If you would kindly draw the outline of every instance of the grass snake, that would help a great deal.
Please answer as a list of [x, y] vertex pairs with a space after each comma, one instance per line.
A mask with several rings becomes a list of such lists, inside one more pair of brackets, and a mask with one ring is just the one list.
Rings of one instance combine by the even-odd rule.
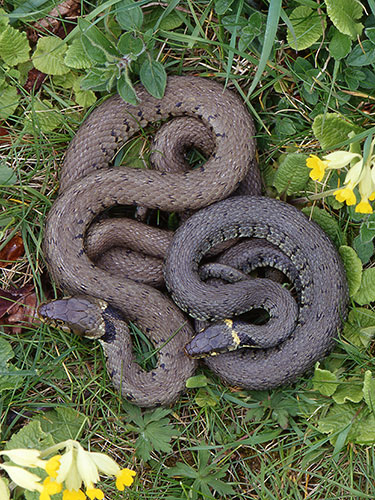
[[[122, 230], [108, 222], [107, 233], [114, 239], [106, 246], [100, 245], [106, 220], [99, 224], [96, 238], [93, 223], [104, 210], [117, 205], [139, 205], [168, 212], [194, 210], [213, 204], [192, 216], [178, 230], [168, 252], [165, 275], [168, 288], [179, 306], [197, 317], [218, 319], [241, 311], [228, 300], [233, 291], [237, 304], [244, 286], [254, 288], [260, 280], [228, 284], [226, 291], [211, 299], [197, 284], [197, 267], [203, 256], [217, 243], [235, 236], [265, 238], [281, 248], [292, 262], [290, 273], [302, 299], [296, 330], [282, 343], [269, 349], [245, 349], [207, 359], [208, 365], [227, 381], [246, 387], [263, 389], [294, 380], [330, 349], [346, 311], [347, 289], [341, 263], [333, 246], [323, 232], [295, 209], [281, 202], [256, 196], [241, 196], [219, 202], [237, 189], [244, 177], [254, 195], [259, 195], [259, 172], [254, 166], [255, 145], [253, 121], [238, 97], [217, 83], [199, 77], [169, 77], [165, 94], [162, 100], [154, 99], [141, 86], [137, 86], [138, 106], [127, 104], [118, 96], [110, 97], [89, 115], [69, 146], [61, 173], [60, 192], [49, 213], [45, 227], [44, 248], [48, 270], [63, 292], [77, 297], [74, 301], [52, 302], [40, 308], [41, 315], [48, 319], [74, 324], [78, 333], [100, 338], [106, 352], [108, 371], [114, 383], [126, 398], [141, 406], [150, 407], [173, 402], [184, 388], [186, 379], [194, 373], [196, 362], [184, 354], [184, 346], [192, 339], [194, 332], [186, 317], [165, 294], [148, 285], [134, 281], [109, 264], [95, 265], [91, 258], [102, 256], [109, 246], [120, 245]], [[110, 166], [114, 157], [127, 140], [151, 123], [166, 120], [173, 117], [188, 117], [204, 125], [215, 148], [204, 166], [188, 171], [173, 172]], [[142, 370], [134, 360], [131, 339], [119, 313], [142, 329], [159, 351], [157, 367], [149, 372]], [[277, 306], [277, 294], [281, 287], [275, 283], [275, 298], [269, 299], [264, 288], [262, 304], [281, 313]], [[183, 142], [184, 126], [179, 125], [180, 132], [168, 132], [167, 137], [174, 136], [176, 147]], [[90, 254], [88, 240], [98, 241], [97, 249]], [[246, 292], [245, 310], [252, 300], [252, 292]], [[137, 221], [132, 221], [134, 232], [138, 240]], [[161, 235], [167, 248], [170, 237]], [[247, 264], [241, 264], [243, 269], [252, 265], [247, 258]], [[184, 155], [185, 145], [179, 153]]]

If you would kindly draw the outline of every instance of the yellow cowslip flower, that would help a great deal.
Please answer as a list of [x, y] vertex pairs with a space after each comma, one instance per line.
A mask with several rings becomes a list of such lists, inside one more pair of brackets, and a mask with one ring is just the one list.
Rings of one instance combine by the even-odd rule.
[[328, 154], [323, 157], [329, 169], [341, 169], [345, 167], [351, 163], [355, 158], [361, 159], [361, 155], [355, 153], [344, 151], [337, 151]]
[[129, 486], [133, 483], [136, 472], [132, 470], [126, 468], [119, 471], [119, 472], [116, 476], [116, 486], [118, 490], [123, 491], [125, 486]]
[[352, 188], [348, 186], [343, 187], [337, 190], [333, 193], [336, 198], [339, 202], [346, 202], [347, 205], [352, 205], [356, 204], [356, 198], [355, 193], [354, 193]]
[[14, 483], [22, 488], [26, 489], [30, 491], [37, 491], [41, 493], [43, 490], [42, 484], [40, 484], [41, 479], [40, 477], [21, 467], [17, 466], [10, 465], [2, 463], [0, 464], [0, 468], [4, 470], [8, 474], [10, 478]]
[[307, 167], [311, 169], [310, 176], [310, 178], [314, 180], [315, 181], [320, 181], [322, 180], [324, 176], [325, 170], [329, 164], [325, 161], [321, 160], [318, 156], [311, 154], [310, 155], [308, 159], [307, 157], [306, 163]]
[[45, 469], [47, 473], [50, 477], [55, 478], [57, 477], [57, 471], [60, 467], [60, 463], [61, 455], [56, 455], [49, 459], [45, 465]]
[[104, 494], [103, 491], [97, 488], [88, 488], [86, 491], [86, 495], [88, 496], [90, 500], [96, 500], [94, 499], [101, 500], [104, 498]]
[[358, 213], [369, 214], [373, 213], [373, 210], [370, 204], [366, 198], [362, 198], [360, 203], [356, 206], [355, 211], [356, 212]]
[[37, 467], [44, 468], [45, 463], [40, 457], [40, 451], [35, 449], [13, 449], [11, 450], [6, 450], [0, 451], [0, 455], [5, 455], [15, 464], [22, 467], [29, 467], [33, 468]]
[[84, 500], [86, 499], [86, 495], [84, 494], [82, 490], [78, 489], [79, 490], [67, 490], [67, 489], [63, 491], [63, 500]]

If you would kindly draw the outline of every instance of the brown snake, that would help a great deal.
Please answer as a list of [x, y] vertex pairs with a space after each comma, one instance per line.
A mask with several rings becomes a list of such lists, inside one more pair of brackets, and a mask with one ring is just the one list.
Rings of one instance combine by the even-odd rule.
[[[97, 231], [89, 226], [103, 210], [118, 205], [137, 205], [171, 212], [196, 209], [213, 204], [192, 216], [178, 230], [169, 247], [165, 274], [167, 286], [178, 305], [199, 319], [221, 319], [242, 313], [253, 307], [264, 307], [272, 317], [263, 330], [281, 332], [276, 341], [268, 340], [253, 347], [211, 358], [207, 363], [227, 381], [252, 389], [264, 389], [292, 381], [332, 348], [336, 334], [346, 313], [347, 289], [344, 272], [336, 251], [327, 236], [296, 209], [278, 201], [256, 196], [240, 196], [216, 203], [233, 192], [246, 175], [256, 195], [259, 191], [259, 173], [252, 165], [255, 151], [253, 122], [237, 97], [214, 82], [192, 77], [169, 77], [164, 99], [156, 100], [138, 86], [139, 105], [135, 107], [125, 103], [116, 95], [97, 108], [82, 125], [67, 152], [61, 176], [61, 191], [49, 214], [45, 232], [45, 250], [48, 267], [56, 282], [65, 293], [104, 299], [99, 304], [101, 323], [96, 332], [93, 326], [95, 313], [87, 299], [45, 307], [43, 316], [66, 320], [67, 316], [89, 316], [90, 322], [85, 335], [101, 337], [108, 359], [108, 368], [114, 382], [126, 398], [141, 406], [153, 406], [173, 402], [184, 388], [186, 379], [194, 372], [195, 362], [184, 354], [184, 345], [191, 340], [193, 332], [186, 319], [170, 299], [155, 289], [120, 275], [114, 264], [102, 262], [103, 270], [90, 260], [107, 251], [108, 247], [122, 245], [121, 229], [104, 220]], [[176, 116], [190, 116], [204, 123], [215, 148], [205, 166], [185, 172], [183, 157], [185, 148], [198, 143], [199, 139], [184, 138], [185, 127], [180, 123], [175, 142], [182, 164], [180, 172], [139, 170], [127, 167], [109, 168], [115, 154], [128, 138], [147, 124]], [[286, 263], [278, 255], [264, 259], [259, 265], [274, 265], [286, 274], [295, 286], [299, 301], [299, 315], [291, 318], [287, 331], [283, 333], [283, 307], [291, 311], [289, 292], [269, 280], [247, 280], [220, 286], [203, 285], [198, 274], [198, 266], [202, 258], [216, 244], [236, 237], [266, 239], [286, 254]], [[143, 371], [134, 361], [130, 337], [126, 330], [120, 333], [118, 309], [128, 321], [135, 322], [159, 350], [157, 367], [150, 372]], [[254, 265], [252, 256], [228, 263], [247, 273]], [[130, 238], [138, 242], [139, 225], [134, 220], [129, 227]], [[170, 236], [162, 235], [164, 248], [168, 248]], [[104, 232], [111, 237], [109, 244], [104, 242]], [[170, 138], [169, 124], [166, 133]]]
[[[158, 366], [149, 373], [142, 370], [134, 361], [130, 336], [106, 333], [103, 344], [108, 358], [107, 365], [114, 384], [120, 388], [124, 396], [140, 406], [153, 406], [173, 402], [184, 388], [186, 379], [194, 372], [196, 362], [185, 355], [183, 348], [193, 335], [192, 329], [184, 316], [168, 297], [155, 289], [101, 269], [88, 258], [85, 247], [85, 235], [95, 217], [107, 208], [117, 205], [139, 205], [171, 212], [176, 211], [195, 210], [226, 197], [236, 189], [251, 167], [255, 155], [254, 130], [252, 120], [240, 100], [216, 82], [192, 77], [169, 77], [163, 100], [152, 98], [140, 85], [137, 89], [139, 105], [135, 107], [123, 102], [119, 96], [113, 96], [96, 109], [83, 124], [68, 149], [61, 174], [60, 195], [52, 207], [46, 223], [44, 245], [48, 268], [55, 281], [64, 292], [71, 295], [84, 295], [103, 299], [122, 312], [126, 319], [135, 322], [160, 350], [158, 354]], [[132, 169], [127, 167], [108, 168], [115, 154], [128, 138], [151, 122], [165, 120], [175, 116], [190, 116], [199, 120], [207, 127], [216, 149], [204, 166], [188, 172], [176, 173]], [[256, 192], [259, 188], [259, 172], [254, 168], [249, 176]], [[105, 327], [113, 325], [117, 319], [116, 314], [105, 318]], [[47, 317], [49, 310], [43, 309]]]

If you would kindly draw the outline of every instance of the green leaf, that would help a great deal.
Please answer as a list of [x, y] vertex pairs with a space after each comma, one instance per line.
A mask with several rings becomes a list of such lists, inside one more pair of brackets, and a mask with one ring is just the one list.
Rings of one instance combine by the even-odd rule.
[[119, 39], [117, 47], [121, 54], [128, 56], [132, 56], [135, 58], [142, 53], [144, 49], [144, 45], [141, 39], [136, 37], [131, 33], [124, 33]]
[[359, 1], [353, 0], [325, 0], [327, 8], [327, 13], [332, 22], [341, 33], [348, 35], [353, 39], [362, 33], [363, 25], [357, 21], [362, 17], [363, 11], [363, 6]]
[[349, 55], [346, 59], [346, 62], [349, 66], [358, 67], [366, 66], [374, 63], [375, 55], [375, 45], [368, 40], [364, 40], [361, 44], [357, 44]]
[[[160, 30], [170, 31], [174, 30], [183, 24], [185, 16], [183, 13], [175, 10], [172, 10], [169, 14], [165, 15], [165, 8], [156, 6], [152, 9], [150, 9], [149, 13], [145, 14], [144, 21], [142, 28], [144, 32], [150, 29], [154, 32], [154, 26], [158, 24]], [[159, 23], [160, 16], [163, 16], [161, 20]]]
[[354, 249], [348, 246], [342, 245], [344, 246], [340, 246], [339, 251], [341, 257], [345, 268], [349, 289], [349, 295], [353, 297], [360, 287], [362, 276], [362, 263]]
[[20, 31], [8, 25], [1, 34], [0, 37], [0, 57], [10, 66], [14, 66], [20, 63], [28, 61], [29, 59], [30, 46], [27, 37], [26, 33]]
[[362, 278], [360, 287], [357, 293], [353, 297], [356, 302], [361, 305], [368, 304], [375, 300], [375, 268], [370, 268], [364, 270], [362, 274]]
[[320, 226], [329, 237], [334, 244], [339, 247], [346, 242], [345, 234], [341, 231], [340, 227], [336, 219], [330, 215], [327, 211], [318, 207], [314, 206], [315, 207], [306, 207], [301, 210], [308, 218], [310, 218]]
[[232, 4], [234, 0], [216, 0], [214, 4], [214, 7], [216, 14], [220, 16], [225, 14]]
[[358, 381], [348, 380], [345, 384], [341, 384], [335, 392], [332, 397], [337, 404], [343, 404], [349, 401], [356, 403], [359, 403], [363, 398], [363, 392], [361, 384], [358, 384]]
[[0, 89], [0, 119], [6, 120], [10, 116], [12, 115], [18, 106], [20, 100], [20, 96], [17, 91], [16, 87], [6, 85], [3, 89]]
[[63, 118], [61, 114], [57, 109], [51, 108], [51, 104], [47, 101], [42, 101], [36, 100], [34, 104], [33, 109], [30, 114], [25, 117], [25, 131], [29, 133], [36, 129], [47, 133], [59, 127], [63, 123]]
[[92, 63], [90, 59], [87, 55], [83, 44], [82, 37], [73, 40], [72, 44], [68, 48], [64, 59], [64, 63], [68, 66], [72, 68], [79, 69], [86, 69], [91, 67]]
[[163, 66], [160, 62], [153, 60], [147, 58], [142, 65], [139, 73], [140, 79], [142, 83], [145, 87], [148, 92], [154, 97], [160, 99], [163, 97], [167, 81], [167, 75], [165, 70]]
[[43, 431], [39, 421], [33, 420], [23, 427], [16, 433], [12, 434], [11, 439], [5, 444], [5, 449], [11, 449], [24, 448], [28, 449], [32, 448], [41, 450], [50, 446], [54, 444], [52, 437], [47, 433]]
[[374, 245], [372, 241], [366, 242], [366, 243], [362, 241], [360, 235], [359, 235], [354, 238], [353, 243], [353, 247], [356, 251], [362, 263], [364, 264], [368, 263], [370, 259], [374, 253]]
[[109, 61], [111, 62], [121, 57], [116, 48], [110, 40], [93, 24], [92, 24], [85, 19], [79, 18], [77, 23], [82, 34], [82, 43], [88, 57], [99, 63], [103, 64]]
[[21, 384], [23, 379], [22, 375], [18, 373], [18, 369], [10, 363], [8, 361], [14, 357], [14, 354], [10, 344], [5, 340], [0, 338], [0, 392], [8, 390], [13, 390]]
[[356, 307], [349, 312], [348, 319], [344, 326], [343, 334], [351, 343], [358, 346], [367, 348], [375, 335], [375, 312], [365, 308]]
[[186, 380], [186, 387], [189, 388], [198, 388], [205, 387], [208, 385], [208, 381], [209, 381], [205, 375], [201, 374], [202, 375], [198, 375], [190, 377]]
[[39, 421], [43, 432], [50, 434], [54, 441], [56, 443], [64, 441], [68, 439], [78, 439], [79, 435], [82, 430], [83, 425], [88, 418], [82, 415], [76, 410], [66, 407], [56, 407], [56, 409], [47, 411], [43, 414], [37, 416], [34, 420]]
[[348, 36], [335, 29], [334, 33], [331, 40], [329, 44], [329, 52], [332, 57], [336, 60], [340, 60], [346, 57], [349, 53], [351, 49], [351, 38]]
[[116, 13], [116, 17], [117, 21], [123, 30], [128, 31], [132, 31], [141, 28], [143, 21], [143, 13], [141, 7], [137, 6], [134, 0], [123, 0], [117, 4]]
[[327, 113], [325, 114], [320, 114], [315, 117], [312, 127], [315, 136], [323, 149], [332, 149], [337, 144], [347, 140], [351, 132], [359, 133], [363, 130], [350, 122], [344, 119], [339, 115], [335, 113]]
[[334, 394], [339, 384], [336, 375], [329, 371], [325, 370], [319, 368], [319, 361], [315, 367], [314, 375], [312, 379], [313, 383], [313, 388], [317, 391], [326, 396], [330, 396]]
[[290, 46], [295, 50], [303, 50], [309, 47], [319, 40], [323, 34], [324, 19], [315, 11], [305, 6], [299, 6], [292, 11], [289, 17], [289, 19], [292, 25], [294, 33], [288, 28], [287, 35], [287, 40]]
[[[8, 167], [4, 164], [0, 164], [0, 185], [11, 185], [16, 183], [17, 179], [17, 177], [13, 169]], [[0, 358], [0, 363], [1, 361], [1, 356]]]
[[113, 75], [112, 69], [108, 68], [92, 68], [86, 76], [80, 81], [80, 85], [82, 90], [89, 90], [91, 89], [95, 91], [102, 91], [106, 90], [107, 83]]
[[213, 394], [212, 392], [207, 390], [203, 388], [199, 389], [195, 397], [195, 401], [198, 406], [202, 408], [209, 407], [213, 407], [217, 406], [218, 402], [219, 402], [218, 397]]
[[366, 403], [373, 414], [375, 411], [375, 380], [372, 375], [372, 373], [369, 369], [365, 373], [363, 387], [363, 393], [364, 399]]
[[117, 81], [117, 91], [124, 101], [134, 105], [137, 105], [138, 101], [134, 88], [130, 81], [125, 74], [122, 74], [120, 78]]
[[296, 153], [289, 153], [284, 159], [279, 166], [274, 177], [273, 185], [279, 193], [286, 193], [288, 196], [302, 191], [306, 185], [309, 179], [309, 173], [310, 171], [306, 164], [307, 155]]
[[0, 29], [1, 31], [9, 25], [9, 19], [8, 15], [4, 9], [2, 8], [0, 8]]
[[80, 86], [80, 85], [82, 78], [78, 78], [80, 79], [76, 79], [73, 85], [73, 89], [75, 96], [75, 100], [77, 104], [85, 108], [90, 106], [94, 104], [96, 101], [96, 96], [94, 92], [90, 90], [82, 90]]
[[54, 75], [63, 75], [69, 72], [70, 68], [64, 64], [64, 57], [68, 46], [59, 38], [51, 36], [39, 38], [36, 49], [32, 57], [32, 60], [35, 68], [44, 73]]

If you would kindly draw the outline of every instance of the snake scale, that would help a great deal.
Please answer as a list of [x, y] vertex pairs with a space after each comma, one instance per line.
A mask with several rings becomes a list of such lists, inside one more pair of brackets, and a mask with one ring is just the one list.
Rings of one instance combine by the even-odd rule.
[[[215, 243], [236, 237], [264, 238], [281, 249], [291, 261], [290, 270], [282, 268], [295, 285], [301, 305], [296, 328], [285, 341], [269, 349], [244, 349], [207, 359], [208, 365], [226, 380], [244, 387], [261, 389], [292, 381], [331, 349], [338, 329], [345, 315], [347, 300], [347, 287], [340, 259], [326, 235], [297, 210], [281, 202], [257, 196], [240, 196], [221, 201], [235, 191], [246, 176], [253, 194], [259, 195], [259, 172], [254, 166], [255, 145], [253, 122], [238, 97], [217, 83], [199, 77], [169, 77], [165, 94], [162, 100], [154, 99], [141, 86], [137, 86], [138, 106], [124, 103], [119, 96], [112, 96], [88, 116], [68, 148], [61, 174], [60, 193], [49, 213], [45, 229], [44, 247], [48, 269], [58, 286], [67, 294], [77, 296], [76, 303], [52, 303], [40, 308], [41, 315], [48, 319], [65, 320], [67, 316], [88, 316], [91, 322], [84, 335], [100, 337], [107, 356], [107, 367], [114, 383], [126, 398], [141, 406], [148, 407], [172, 403], [184, 388], [186, 379], [193, 374], [197, 362], [184, 354], [184, 346], [193, 338], [193, 331], [186, 317], [167, 296], [149, 285], [138, 283], [114, 271], [97, 267], [89, 257], [86, 236], [92, 224], [103, 211], [116, 205], [136, 205], [170, 212], [201, 209], [178, 229], [168, 252], [165, 274], [167, 285], [179, 307], [200, 318], [224, 318], [260, 304], [253, 294], [261, 279], [223, 285], [227, 290], [212, 298], [207, 295], [210, 284], [198, 284], [198, 264]], [[188, 115], [206, 126], [215, 150], [203, 167], [188, 171], [173, 172], [110, 166], [114, 156], [127, 140], [150, 123]], [[119, 312], [142, 329], [159, 351], [157, 367], [149, 372], [143, 371], [135, 361], [128, 331], [118, 331]], [[268, 299], [266, 288], [260, 302], [271, 314], [277, 310], [276, 321], [280, 321], [276, 295], [282, 286], [274, 284], [274, 295]], [[95, 317], [100, 316], [100, 326], [95, 333], [91, 327]], [[253, 265], [250, 258], [237, 265], [245, 270]], [[246, 289], [246, 301], [241, 299], [245, 285]], [[232, 296], [242, 307], [233, 306]], [[176, 132], [175, 142], [179, 143], [180, 133]], [[108, 232], [119, 233], [116, 227]]]

